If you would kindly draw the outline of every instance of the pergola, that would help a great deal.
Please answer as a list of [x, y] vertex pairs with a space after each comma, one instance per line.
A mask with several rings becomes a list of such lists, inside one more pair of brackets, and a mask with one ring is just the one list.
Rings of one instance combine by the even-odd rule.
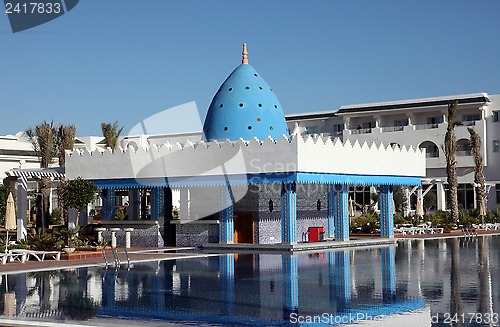
[[288, 138], [284, 136], [276, 141], [272, 139], [244, 141], [205, 142], [180, 144], [166, 143], [159, 147], [119, 149], [115, 152], [109, 151], [100, 152], [76, 151], [66, 154], [66, 174], [69, 179], [80, 177], [94, 182], [102, 189], [103, 203], [103, 219], [111, 219], [114, 206], [114, 190], [119, 189], [137, 190], [142, 189], [151, 189], [152, 218], [171, 219], [171, 189], [179, 189], [209, 186], [218, 188], [219, 222], [219, 243], [233, 243], [234, 227], [234, 187], [240, 185], [281, 184], [281, 243], [296, 243], [298, 239], [296, 226], [297, 220], [297, 195], [296, 188], [298, 184], [326, 184], [328, 203], [328, 235], [342, 241], [349, 240], [348, 190], [350, 185], [380, 185], [381, 236], [390, 238], [394, 235], [391, 185], [420, 185], [425, 173], [425, 153], [422, 149], [389, 146], [345, 143], [326, 137], [297, 136]]

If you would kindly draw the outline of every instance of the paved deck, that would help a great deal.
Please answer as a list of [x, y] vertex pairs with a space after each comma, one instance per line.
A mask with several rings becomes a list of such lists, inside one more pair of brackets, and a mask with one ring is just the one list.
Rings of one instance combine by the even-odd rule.
[[[94, 266], [106, 266], [105, 258], [92, 258], [90, 259], [68, 260], [60, 260], [46, 259], [43, 261], [38, 261], [31, 259], [23, 263], [17, 261], [8, 263], [4, 265], [0, 265], [0, 274], [4, 274], [21, 273], [33, 271], [41, 271], [57, 269], [74, 268]], [[165, 247], [163, 248], [132, 248], [128, 250], [129, 258], [131, 263], [135, 263], [142, 262], [160, 260], [169, 260], [190, 258], [197, 257], [205, 257], [209, 254], [191, 253], [178, 253], [175, 251], [185, 251], [195, 248], [179, 248]], [[122, 248], [118, 248], [118, 256], [122, 264], [127, 262], [127, 257]], [[107, 259], [112, 266], [115, 262], [111, 250], [106, 250]]]
[[[406, 235], [398, 234], [395, 235], [395, 238], [402, 239], [434, 239], [455, 238], [461, 238], [459, 237], [466, 238], [464, 237], [470, 238], [477, 237], [475, 236], [466, 235], [460, 230], [454, 230], [449, 233], [429, 234]], [[500, 235], [500, 230], [483, 230], [480, 229], [476, 230], [477, 236], [496, 235]]]
[[[129, 258], [131, 263], [161, 260], [170, 260], [203, 257], [225, 253], [233, 252], [286, 253], [329, 250], [337, 250], [370, 247], [390, 246], [396, 244], [398, 240], [413, 239], [438, 239], [467, 237], [471, 238], [471, 236], [466, 236], [460, 231], [453, 231], [450, 233], [413, 235], [396, 235], [394, 239], [388, 239], [370, 236], [361, 237], [355, 236], [350, 240], [345, 242], [337, 241], [328, 241], [309, 243], [283, 244], [272, 244], [268, 245], [260, 244], [205, 244], [203, 253], [195, 253], [196, 248], [177, 248], [173, 247], [151, 248], [132, 248], [128, 250]], [[55, 261], [57, 260], [47, 259], [42, 262], [31, 259], [31, 260], [24, 263], [18, 262], [9, 262], [4, 265], [0, 265], [0, 274], [9, 274], [58, 269], [98, 266], [105, 266], [105, 258], [92, 258], [90, 259], [68, 260]], [[477, 230], [478, 237], [489, 235], [500, 235], [500, 231], [491, 231]], [[122, 248], [119, 248], [119, 258], [122, 263], [127, 263], [127, 257]], [[108, 249], [106, 252], [107, 259], [111, 265], [115, 264], [112, 252]], [[178, 253], [177, 251], [188, 251], [193, 250], [193, 253]]]
[[216, 252], [245, 252], [250, 251], [268, 253], [280, 253], [306, 251], [326, 250], [331, 249], [344, 249], [364, 247], [384, 246], [389, 245], [393, 245], [398, 241], [395, 239], [389, 239], [377, 237], [352, 238], [350, 241], [335, 241], [331, 240], [327, 241], [305, 243], [283, 244], [219, 244], [215, 243], [205, 244], [203, 247], [204, 250]]

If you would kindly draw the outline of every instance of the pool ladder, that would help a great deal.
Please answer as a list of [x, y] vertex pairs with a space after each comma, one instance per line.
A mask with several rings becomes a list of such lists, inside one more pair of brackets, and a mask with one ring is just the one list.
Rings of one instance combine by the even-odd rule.
[[[117, 249], [115, 247], [111, 247], [111, 249], [115, 263], [115, 266], [120, 266], [121, 264]], [[130, 267], [130, 258], [127, 250], [125, 246], [124, 247], [124, 252], [126, 256], [127, 260], [127, 266]], [[109, 266], [109, 262], [104, 248], [102, 251], [106, 266], [107, 267]]]

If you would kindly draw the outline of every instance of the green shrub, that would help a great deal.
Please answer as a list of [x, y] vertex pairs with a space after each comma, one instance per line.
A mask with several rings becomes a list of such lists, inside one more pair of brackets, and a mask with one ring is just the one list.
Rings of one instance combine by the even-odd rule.
[[447, 229], [449, 229], [455, 226], [455, 222], [453, 221], [449, 212], [445, 211], [438, 211], [431, 213], [424, 216], [424, 220], [430, 222], [431, 222], [432, 226], [435, 227], [439, 227]]
[[412, 217], [405, 218], [402, 213], [398, 212], [397, 211], [394, 215], [394, 223], [396, 226], [404, 224], [413, 224]]
[[380, 228], [380, 222], [379, 215], [374, 212], [369, 212], [353, 219], [351, 223], [351, 231], [354, 233], [367, 233], [371, 234], [375, 232], [375, 230]]
[[31, 234], [27, 236], [27, 243], [31, 249], [36, 250], [50, 250], [60, 248], [64, 245], [64, 241], [58, 233], [43, 232], [39, 233]]
[[115, 219], [118, 220], [124, 220], [125, 216], [124, 211], [122, 209], [118, 208], [116, 208], [115, 213]]
[[481, 223], [481, 219], [479, 216], [478, 212], [474, 210], [461, 210], [459, 214], [459, 224], [464, 225], [479, 224]]
[[52, 211], [52, 213], [50, 223], [52, 225], [57, 225], [61, 224], [60, 217], [61, 219], [61, 214], [59, 209], [58, 208], [54, 208]]

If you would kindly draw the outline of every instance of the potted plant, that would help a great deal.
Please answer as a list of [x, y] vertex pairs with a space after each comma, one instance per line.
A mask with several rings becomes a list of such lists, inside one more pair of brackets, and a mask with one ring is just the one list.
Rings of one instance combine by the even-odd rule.
[[65, 253], [69, 254], [74, 252], [76, 248], [76, 244], [78, 239], [79, 226], [74, 228], [66, 228], [61, 230], [60, 232], [65, 242], [65, 244], [63, 248], [62, 249]]

